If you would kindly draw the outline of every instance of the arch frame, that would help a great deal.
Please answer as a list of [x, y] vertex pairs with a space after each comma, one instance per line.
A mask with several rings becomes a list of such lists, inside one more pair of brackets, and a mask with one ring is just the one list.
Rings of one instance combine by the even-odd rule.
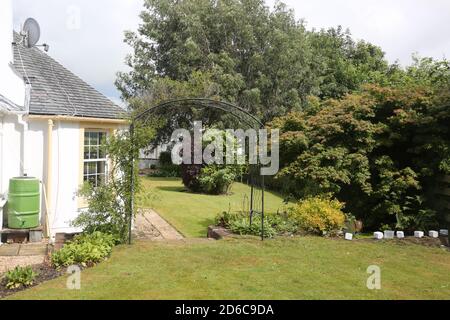
[[[156, 112], [165, 107], [184, 107], [205, 108], [219, 110], [231, 115], [240, 121], [253, 129], [258, 130], [263, 129], [264, 125], [260, 119], [243, 108], [231, 103], [224, 101], [205, 98], [187, 98], [185, 99], [168, 100], [151, 107], [147, 108], [132, 118], [130, 129], [130, 136], [132, 140], [134, 136], [134, 131], [136, 123], [142, 121], [146, 123]], [[264, 175], [259, 174], [261, 194], [261, 212], [255, 211], [255, 189], [257, 188], [253, 174], [254, 173], [250, 173], [250, 178], [251, 196], [249, 212], [250, 220], [250, 226], [253, 222], [253, 218], [255, 214], [261, 215], [261, 240], [264, 241], [264, 232], [265, 208], [264, 204], [265, 198], [265, 182]], [[130, 161], [131, 185], [131, 198], [129, 212], [128, 232], [130, 245], [132, 242], [132, 222], [134, 217], [135, 205], [135, 184], [136, 186], [134, 171], [136, 160], [132, 154]], [[260, 172], [260, 165], [259, 162], [256, 166], [256, 172]], [[244, 119], [239, 117], [244, 115]]]

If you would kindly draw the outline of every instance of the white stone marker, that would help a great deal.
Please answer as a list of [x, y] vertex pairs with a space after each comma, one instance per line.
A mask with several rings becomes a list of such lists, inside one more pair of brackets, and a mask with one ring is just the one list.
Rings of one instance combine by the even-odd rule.
[[346, 233], [345, 236], [345, 240], [349, 240], [349, 241], [353, 240], [353, 234], [351, 233]]
[[396, 234], [397, 238], [401, 239], [405, 238], [405, 235], [403, 231], [397, 231]]
[[429, 231], [429, 237], [433, 238], [437, 238], [439, 237], [439, 233], [436, 231]]
[[393, 231], [384, 231], [384, 238], [387, 239], [394, 239], [395, 235], [395, 232]]
[[424, 232], [422, 231], [415, 231], [414, 234], [415, 237], [418, 238], [423, 238], [424, 236]]
[[382, 232], [375, 232], [374, 234], [374, 238], [377, 240], [382, 240], [384, 236]]
[[441, 229], [440, 231], [440, 235], [444, 236], [448, 236], [448, 230], [446, 229]]

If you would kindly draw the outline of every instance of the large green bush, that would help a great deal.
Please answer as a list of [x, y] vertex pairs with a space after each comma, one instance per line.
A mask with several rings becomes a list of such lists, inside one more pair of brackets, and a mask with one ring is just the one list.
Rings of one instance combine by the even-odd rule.
[[216, 194], [216, 195], [228, 193], [231, 186], [236, 179], [236, 175], [235, 171], [233, 167], [227, 167], [207, 166], [202, 169], [199, 178], [199, 184], [202, 191], [208, 194]]
[[55, 268], [65, 267], [77, 264], [84, 266], [94, 265], [104, 260], [109, 257], [117, 241], [113, 236], [99, 232], [95, 232], [90, 234], [84, 234], [75, 237], [73, 241], [67, 244], [61, 249], [55, 252], [51, 256], [51, 262]]
[[330, 194], [346, 204], [346, 209], [364, 222], [367, 229], [376, 229], [388, 224], [391, 228], [433, 228], [443, 221], [443, 215], [436, 215], [437, 212], [445, 213], [432, 193], [441, 175], [450, 173], [450, 72], [449, 62], [435, 62], [424, 59], [406, 71], [393, 70], [389, 86], [366, 85], [360, 92], [348, 95], [340, 100], [309, 100], [310, 107], [301, 112], [296, 112], [274, 120], [269, 126], [281, 130], [280, 144], [281, 170], [270, 184], [283, 188], [285, 193], [297, 199]]

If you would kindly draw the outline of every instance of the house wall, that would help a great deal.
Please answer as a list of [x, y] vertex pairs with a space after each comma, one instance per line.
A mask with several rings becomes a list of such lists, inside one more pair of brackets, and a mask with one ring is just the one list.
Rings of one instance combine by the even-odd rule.
[[13, 40], [13, 21], [12, 0], [1, 0], [0, 3], [0, 75], [0, 93], [11, 101], [20, 106], [24, 106], [25, 102], [25, 84], [21, 77], [18, 76], [13, 70], [10, 64], [13, 62], [13, 53], [11, 44]]
[[79, 215], [80, 211], [86, 209], [86, 203], [77, 196], [77, 192], [83, 181], [83, 161], [84, 129], [99, 129], [106, 130], [112, 133], [116, 130], [126, 129], [125, 125], [95, 123], [87, 123], [72, 121], [54, 120], [52, 134], [52, 156], [50, 160], [51, 174], [51, 181], [47, 181], [49, 164], [48, 153], [48, 119], [28, 119], [28, 128], [24, 135], [23, 126], [19, 123], [17, 115], [4, 115], [2, 119], [0, 114], [0, 129], [3, 134], [0, 137], [0, 195], [8, 193], [9, 179], [26, 173], [29, 177], [34, 177], [43, 182], [41, 193], [41, 223], [45, 226], [47, 213], [47, 205], [44, 195], [44, 191], [49, 185], [52, 193], [48, 195], [49, 201], [49, 220], [52, 236], [58, 233], [72, 233], [82, 231], [71, 226], [71, 222]]
[[[78, 214], [77, 200], [79, 160], [80, 141], [79, 139], [80, 123], [72, 122], [55, 121], [53, 124], [52, 137], [51, 181], [47, 181], [48, 174], [48, 120], [30, 120], [26, 144], [26, 164], [28, 176], [33, 176], [43, 181], [45, 188], [50, 184], [52, 192], [48, 196], [50, 212], [49, 223], [53, 234], [60, 232], [64, 232], [69, 233], [79, 231], [70, 226], [70, 221], [74, 219]], [[43, 193], [42, 195], [41, 208], [41, 212], [46, 213], [46, 205]], [[45, 216], [40, 220], [45, 224]]]
[[21, 160], [21, 127], [18, 123], [17, 116], [8, 114], [4, 115], [0, 114], [0, 197], [7, 194], [9, 183], [9, 179], [13, 177], [20, 176], [22, 167]]

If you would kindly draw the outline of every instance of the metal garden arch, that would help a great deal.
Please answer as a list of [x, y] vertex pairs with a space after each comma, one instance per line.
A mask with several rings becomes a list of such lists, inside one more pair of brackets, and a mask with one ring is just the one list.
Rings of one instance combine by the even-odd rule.
[[[134, 131], [136, 124], [140, 122], [144, 125], [162, 109], [171, 107], [181, 110], [186, 107], [193, 108], [200, 110], [205, 109], [210, 109], [222, 111], [226, 114], [230, 114], [240, 122], [255, 130], [261, 130], [264, 126], [260, 119], [246, 110], [234, 104], [222, 101], [202, 98], [190, 98], [186, 99], [170, 100], [148, 108], [137, 115], [133, 119], [130, 127], [131, 139], [134, 137]], [[253, 223], [253, 216], [257, 214], [261, 215], [261, 240], [264, 240], [264, 216], [265, 218], [264, 197], [265, 189], [264, 176], [260, 174], [260, 164], [256, 164], [250, 171], [250, 183], [251, 189], [250, 202], [250, 224]], [[132, 222], [135, 205], [134, 201], [135, 191], [135, 187], [134, 174], [132, 174], [131, 189], [131, 204], [129, 222], [129, 242], [131, 245], [132, 237]], [[261, 196], [259, 200], [255, 196], [258, 186], [256, 177], [259, 177], [259, 185], [261, 192]], [[136, 159], [132, 156], [130, 167], [134, 168]], [[257, 200], [261, 201], [259, 206], [255, 204]]]

